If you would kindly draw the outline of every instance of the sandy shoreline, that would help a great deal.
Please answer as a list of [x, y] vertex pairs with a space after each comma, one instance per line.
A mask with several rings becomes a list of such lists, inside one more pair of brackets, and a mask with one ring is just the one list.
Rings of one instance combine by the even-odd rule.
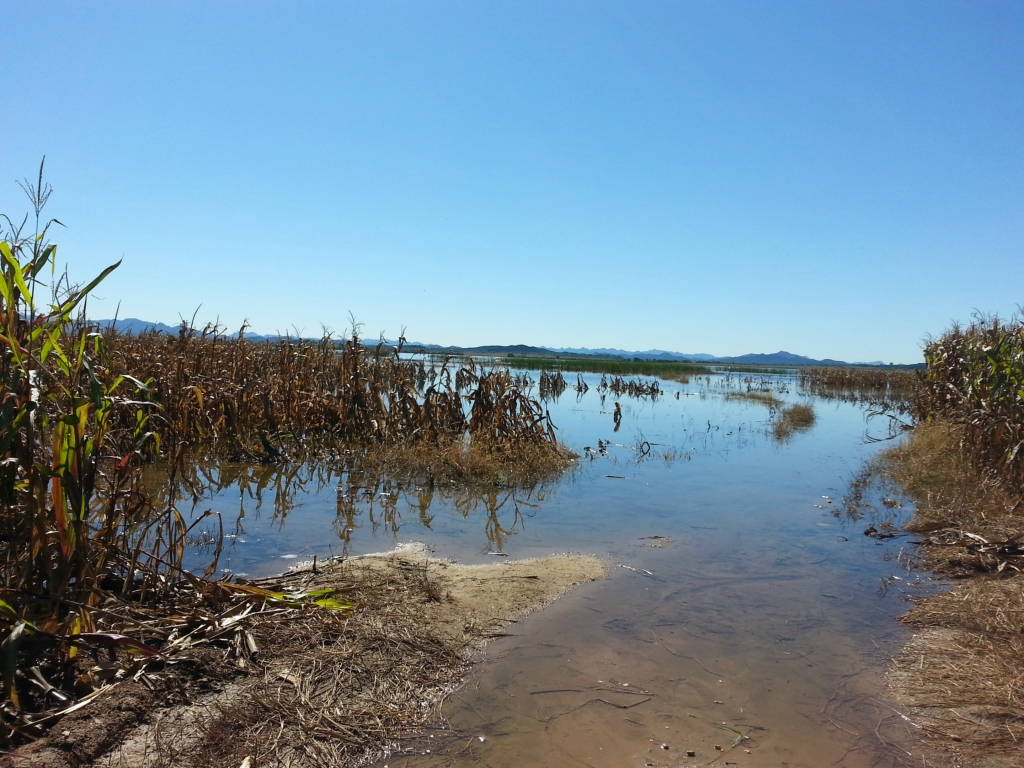
[[438, 722], [440, 703], [458, 687], [479, 649], [518, 619], [549, 604], [579, 584], [604, 577], [607, 564], [592, 555], [558, 554], [543, 558], [469, 565], [433, 558], [423, 545], [405, 545], [393, 551], [299, 568], [260, 583], [287, 584], [288, 590], [337, 588], [358, 606], [348, 617], [317, 610], [275, 619], [274, 611], [240, 620], [238, 637], [252, 639], [256, 654], [239, 654], [230, 647], [210, 646], [191, 648], [145, 679], [121, 681], [80, 711], [68, 715], [42, 739], [0, 758], [0, 766], [74, 768], [85, 766], [163, 766], [248, 765], [359, 765], [403, 749], [402, 744]]

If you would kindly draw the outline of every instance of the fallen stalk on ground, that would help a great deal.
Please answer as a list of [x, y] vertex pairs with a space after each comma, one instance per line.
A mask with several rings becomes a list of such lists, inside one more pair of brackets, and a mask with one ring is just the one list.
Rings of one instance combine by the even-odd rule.
[[[69, 714], [56, 732], [18, 751], [19, 768], [62, 768], [84, 764], [132, 766], [217, 766], [242, 764], [307, 766], [363, 764], [418, 743], [425, 728], [439, 725], [438, 708], [457, 685], [477, 649], [519, 617], [559, 596], [576, 584], [601, 577], [606, 566], [592, 557], [566, 556], [468, 567], [429, 558], [422, 549], [408, 547], [389, 554], [333, 561], [235, 587], [284, 595], [320, 596], [352, 605], [353, 609], [329, 611], [313, 606], [275, 607], [271, 600], [257, 601], [253, 609], [234, 607], [222, 615], [215, 630], [179, 629], [177, 648], [164, 641], [167, 656], [118, 683], [120, 707], [97, 705]], [[231, 595], [223, 605], [252, 606]]]

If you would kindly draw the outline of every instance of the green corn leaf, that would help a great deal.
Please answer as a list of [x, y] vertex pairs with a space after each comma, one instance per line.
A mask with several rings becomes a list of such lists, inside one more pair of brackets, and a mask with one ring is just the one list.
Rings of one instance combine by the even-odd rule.
[[136, 378], [127, 374], [123, 374], [121, 378], [132, 383], [148, 397], [150, 393], [150, 387]]
[[121, 259], [119, 261], [103, 270], [98, 276], [85, 287], [78, 292], [76, 296], [61, 307], [61, 312], [65, 317], [69, 316], [75, 307], [101, 282], [113, 271], [121, 265]]
[[327, 610], [332, 611], [344, 611], [354, 609], [355, 604], [349, 601], [338, 600], [329, 598], [329, 599], [318, 600], [314, 601], [314, 604]]
[[322, 589], [320, 590], [316, 590], [306, 593], [306, 597], [323, 598], [328, 597], [334, 594], [339, 590], [335, 589]]
[[0, 612], [8, 616], [9, 617], [20, 621], [21, 619], [19, 615], [16, 610], [5, 601], [0, 600]]
[[45, 248], [42, 254], [32, 267], [31, 272], [31, 277], [36, 277], [49, 260], [55, 253], [57, 248], [56, 244], [51, 244]]
[[[13, 303], [12, 289], [10, 284], [7, 282], [6, 278], [0, 278], [0, 293], [3, 297], [7, 308], [11, 307]], [[0, 245], [5, 245], [5, 243], [0, 243]]]
[[21, 267], [11, 253], [9, 247], [3, 251], [3, 255], [10, 265], [13, 278], [22, 295], [23, 300], [31, 309], [32, 305], [31, 294], [25, 281], [23, 272]]
[[102, 403], [103, 388], [96, 376], [93, 368], [91, 359], [87, 356], [83, 355], [83, 363], [89, 376], [90, 384], [90, 398], [95, 408], [100, 408]]

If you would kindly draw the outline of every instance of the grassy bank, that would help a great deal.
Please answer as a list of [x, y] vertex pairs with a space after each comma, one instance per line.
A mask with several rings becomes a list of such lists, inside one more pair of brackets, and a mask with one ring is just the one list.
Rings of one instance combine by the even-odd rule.
[[919, 551], [922, 565], [957, 582], [954, 590], [917, 601], [902, 621], [916, 630], [913, 638], [896, 657], [892, 679], [894, 690], [908, 708], [926, 740], [965, 765], [984, 758], [1005, 760], [990, 765], [1017, 765], [1024, 726], [1024, 584], [1019, 574], [1024, 565], [1024, 520], [1020, 507], [1020, 489], [978, 471], [962, 425], [936, 420], [918, 425], [906, 443], [885, 453], [878, 462], [877, 471], [905, 488], [918, 508], [908, 528], [922, 536]]
[[1018, 765], [1024, 733], [1024, 586], [1024, 455], [1020, 451], [1024, 418], [1024, 327], [1019, 317], [1006, 324], [985, 318], [964, 329], [955, 327], [925, 348], [928, 367], [922, 381], [916, 405], [918, 424], [905, 442], [881, 455], [873, 470], [900, 485], [913, 499], [917, 509], [907, 528], [920, 535], [919, 559], [924, 566], [957, 582], [949, 593], [918, 600], [903, 620], [917, 632], [895, 661], [893, 688], [908, 707], [924, 738], [952, 757], [954, 764]]

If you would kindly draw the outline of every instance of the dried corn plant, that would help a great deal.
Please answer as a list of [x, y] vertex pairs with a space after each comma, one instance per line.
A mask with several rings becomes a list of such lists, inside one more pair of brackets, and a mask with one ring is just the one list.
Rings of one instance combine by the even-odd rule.
[[865, 406], [878, 414], [889, 413], [904, 417], [910, 416], [915, 410], [923, 372], [917, 370], [834, 366], [800, 369], [798, 381], [802, 391], [825, 400], [833, 400]]
[[597, 389], [602, 394], [611, 393], [617, 397], [627, 396], [639, 399], [648, 398], [655, 399], [663, 393], [657, 380], [628, 379], [618, 376], [613, 376], [609, 378], [603, 374]]
[[925, 347], [925, 356], [928, 366], [918, 403], [918, 418], [941, 417], [964, 427], [964, 443], [979, 469], [999, 472], [1004, 480], [1019, 487], [1024, 481], [1024, 346], [1024, 314], [1019, 313], [1006, 323], [995, 317], [978, 317], [966, 328], [955, 326]]
[[115, 376], [122, 367], [139, 371], [149, 386], [149, 398], [160, 410], [154, 428], [166, 444], [207, 440], [221, 444], [242, 458], [276, 458], [275, 440], [285, 435], [297, 438], [329, 437], [356, 444], [395, 445], [425, 444], [442, 446], [466, 439], [486, 442], [489, 449], [515, 458], [516, 448], [526, 445], [557, 449], [554, 428], [541, 404], [529, 396], [506, 369], [486, 370], [470, 359], [459, 362], [447, 357], [438, 369], [419, 360], [403, 359], [400, 345], [367, 347], [356, 331], [340, 342], [325, 335], [318, 343], [300, 339], [253, 343], [243, 333], [226, 339], [218, 328], [193, 329], [184, 324], [177, 337], [152, 332], [132, 337], [108, 329], [103, 336], [113, 364], [108, 375]]

